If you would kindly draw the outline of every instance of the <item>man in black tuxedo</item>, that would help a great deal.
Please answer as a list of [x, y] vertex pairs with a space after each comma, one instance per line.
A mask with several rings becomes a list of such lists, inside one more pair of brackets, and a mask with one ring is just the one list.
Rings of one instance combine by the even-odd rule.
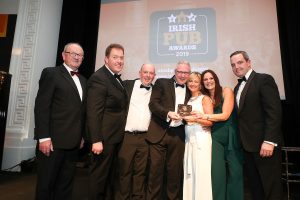
[[45, 68], [42, 72], [39, 83], [39, 88], [35, 102], [35, 106], [34, 110], [35, 116], [35, 138], [37, 141], [37, 147], [36, 154], [38, 163], [37, 172], [37, 176], [36, 199], [42, 200], [65, 199], [63, 200], [72, 199], [72, 189], [76, 166], [76, 164], [79, 148], [83, 146], [83, 136], [85, 117], [86, 79], [78, 73], [78, 69], [82, 62], [84, 54], [82, 47], [76, 43], [68, 43], [65, 47], [62, 55], [64, 62], [61, 66]]
[[141, 199], [141, 200], [145, 199], [145, 192], [146, 170], [148, 161], [149, 147], [145, 140], [147, 133], [151, 117], [151, 112], [148, 105], [152, 91], [152, 82], [155, 77], [155, 67], [151, 64], [143, 64], [139, 72], [140, 79], [123, 81], [128, 95], [129, 106], [125, 129], [125, 135], [118, 154], [119, 168], [118, 189], [115, 196], [115, 200], [126, 200], [130, 199], [134, 200]]
[[[190, 64], [184, 60], [177, 63], [175, 71], [175, 76], [170, 79], [161, 78], [157, 80], [154, 86], [150, 100], [149, 107], [152, 113], [152, 115], [147, 135], [147, 140], [149, 143], [150, 163], [149, 170], [149, 176], [147, 192], [147, 199], [151, 200], [164, 199], [176, 200], [181, 198], [182, 190], [183, 161], [185, 142], [185, 133], [183, 124], [181, 118], [177, 112], [178, 104], [186, 104], [190, 98], [190, 94], [185, 84], [189, 77], [191, 71]], [[166, 181], [166, 190], [164, 190], [164, 178]], [[163, 197], [165, 195], [168, 197]]]
[[109, 199], [113, 197], [113, 188], [112, 182], [114, 178], [115, 162], [117, 157], [118, 147], [123, 138], [127, 111], [127, 95], [125, 90], [119, 73], [123, 69], [124, 63], [124, 48], [119, 44], [111, 44], [106, 48], [105, 55], [105, 64], [92, 75], [88, 80], [87, 111], [87, 124], [90, 141], [92, 145], [92, 158], [89, 170], [90, 175], [89, 190], [89, 199], [92, 200]]
[[279, 93], [277, 86], [272, 76], [265, 74], [256, 73], [251, 67], [251, 62], [248, 55], [245, 51], [236, 51], [230, 55], [230, 60], [232, 68], [234, 74], [239, 77], [239, 84], [235, 87], [236, 105], [238, 108], [239, 132], [244, 151], [245, 159], [245, 164], [244, 168], [248, 179], [253, 199], [258, 200], [282, 200], [281, 169], [281, 150], [280, 146], [282, 145], [281, 124], [281, 105]]

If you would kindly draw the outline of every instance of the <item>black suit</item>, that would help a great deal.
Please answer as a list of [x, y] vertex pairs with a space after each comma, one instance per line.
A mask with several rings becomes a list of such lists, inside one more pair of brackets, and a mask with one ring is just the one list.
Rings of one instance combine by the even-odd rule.
[[88, 81], [87, 110], [87, 123], [90, 142], [93, 143], [102, 142], [103, 146], [103, 152], [99, 155], [93, 154], [92, 161], [90, 168], [90, 199], [106, 199], [113, 196], [109, 193], [112, 187], [110, 178], [113, 178], [113, 171], [115, 167], [113, 164], [115, 161], [119, 143], [122, 141], [125, 127], [127, 110], [127, 98], [126, 91], [118, 81], [104, 65], [92, 75]]
[[[245, 170], [248, 175], [249, 182], [252, 187], [253, 198], [258, 200], [261, 199], [268, 199], [272, 200], [281, 199], [281, 152], [280, 145], [282, 144], [281, 123], [281, 104], [277, 86], [272, 76], [265, 74], [260, 74], [252, 71], [241, 94], [238, 109], [239, 131], [242, 144], [245, 151]], [[264, 141], [276, 143], [279, 146], [274, 148], [273, 156], [266, 158], [262, 158], [259, 154], [261, 146]], [[235, 94], [236, 94], [239, 86], [238, 84], [235, 89]]]
[[[85, 118], [86, 79], [80, 75], [78, 76], [83, 91], [82, 101], [74, 81], [65, 66], [61, 65], [61, 66], [46, 68], [42, 71], [41, 77], [39, 83], [39, 88], [35, 102], [35, 139], [51, 138], [52, 143], [54, 150], [49, 157], [46, 156], [37, 149], [38, 166], [37, 199], [46, 199], [55, 197], [55, 199], [62, 199], [60, 198], [70, 199], [70, 196], [63, 196], [66, 195], [70, 195], [71, 185], [66, 190], [58, 187], [66, 187], [67, 183], [73, 179], [77, 155], [84, 128]], [[47, 189], [50, 184], [51, 192]]]
[[[149, 107], [152, 113], [151, 121], [148, 129], [147, 140], [150, 145], [150, 166], [149, 179], [147, 193], [147, 199], [162, 199], [162, 193], [165, 193], [162, 189], [163, 187], [163, 180], [166, 176], [166, 193], [169, 199], [179, 199], [181, 194], [182, 186], [182, 180], [185, 134], [183, 125], [176, 127], [169, 127], [170, 122], [167, 122], [167, 116], [169, 111], [175, 111], [175, 104], [176, 98], [174, 82], [173, 78], [169, 79], [158, 79], [154, 85], [149, 105]], [[190, 93], [186, 87], [186, 94], [184, 102], [186, 104], [190, 97]], [[164, 171], [166, 166], [166, 172]]]

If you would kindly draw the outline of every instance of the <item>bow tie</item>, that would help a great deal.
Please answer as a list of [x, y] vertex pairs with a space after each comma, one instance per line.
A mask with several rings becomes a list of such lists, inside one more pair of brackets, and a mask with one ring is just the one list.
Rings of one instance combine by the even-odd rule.
[[114, 76], [118, 81], [121, 85], [122, 86], [123, 86], [123, 82], [121, 78], [120, 79], [121, 75], [122, 74], [114, 74]]
[[77, 75], [78, 77], [80, 73], [77, 71], [70, 71], [71, 76]]
[[114, 77], [118, 79], [120, 79], [121, 75], [122, 74], [114, 74]]
[[121, 76], [121, 74], [114, 74], [114, 76], [122, 85], [122, 79], [120, 78]]
[[176, 88], [179, 87], [184, 88], [184, 84], [180, 84], [176, 83]]
[[141, 83], [140, 88], [144, 88], [149, 91], [151, 87], [152, 86], [145, 86], [142, 84]]
[[242, 78], [238, 79], [238, 82], [239, 84], [244, 81], [246, 82], [247, 80], [244, 75]]

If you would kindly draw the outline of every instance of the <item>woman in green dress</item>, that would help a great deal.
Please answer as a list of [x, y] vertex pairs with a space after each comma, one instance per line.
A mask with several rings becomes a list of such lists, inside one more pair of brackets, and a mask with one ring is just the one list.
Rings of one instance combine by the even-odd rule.
[[211, 132], [212, 136], [212, 169], [211, 167], [213, 199], [216, 200], [244, 200], [243, 185], [243, 160], [242, 149], [238, 135], [237, 116], [236, 110], [234, 108], [234, 94], [232, 90], [226, 87], [222, 88], [219, 82], [219, 80], [215, 72], [211, 70], [205, 70], [202, 74], [202, 78], [201, 78], [203, 94], [210, 96], [214, 105], [214, 114], [206, 114], [201, 116], [202, 118], [210, 120], [214, 122]]

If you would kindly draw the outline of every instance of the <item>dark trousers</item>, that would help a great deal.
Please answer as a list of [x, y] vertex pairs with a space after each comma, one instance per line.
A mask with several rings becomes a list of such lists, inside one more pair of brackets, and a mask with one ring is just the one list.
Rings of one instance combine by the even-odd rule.
[[282, 194], [281, 167], [281, 160], [282, 160], [280, 148], [275, 148], [272, 156], [270, 157], [264, 158], [259, 155], [259, 152], [244, 152], [245, 160], [245, 164], [244, 168], [249, 184], [253, 200], [282, 200], [283, 197]]
[[[173, 128], [169, 128], [164, 136], [161, 141], [155, 144], [150, 144], [149, 147], [150, 158], [149, 175], [147, 193], [147, 200], [158, 200], [162, 199], [177, 200], [182, 199], [182, 189], [183, 167], [184, 148], [185, 148], [184, 138], [185, 138], [184, 126]], [[165, 178], [165, 184], [163, 183]]]
[[118, 158], [118, 168], [117, 189], [115, 193], [115, 199], [118, 200], [137, 200], [137, 199], [141, 200], [145, 199], [145, 192], [146, 170], [147, 166], [149, 147], [145, 139], [146, 133], [138, 134], [125, 133], [124, 138], [119, 151]]
[[37, 163], [37, 174], [36, 195], [35, 200], [72, 200], [72, 193], [74, 178], [76, 167], [76, 163], [78, 156], [78, 149], [70, 150], [54, 149], [50, 156], [46, 156], [40, 151], [36, 149]]
[[102, 153], [98, 155], [92, 153], [91, 163], [89, 167], [89, 200], [109, 200], [113, 199], [114, 189], [114, 185], [117, 161], [117, 154], [119, 146], [119, 142], [118, 144], [103, 144], [104, 148]]

